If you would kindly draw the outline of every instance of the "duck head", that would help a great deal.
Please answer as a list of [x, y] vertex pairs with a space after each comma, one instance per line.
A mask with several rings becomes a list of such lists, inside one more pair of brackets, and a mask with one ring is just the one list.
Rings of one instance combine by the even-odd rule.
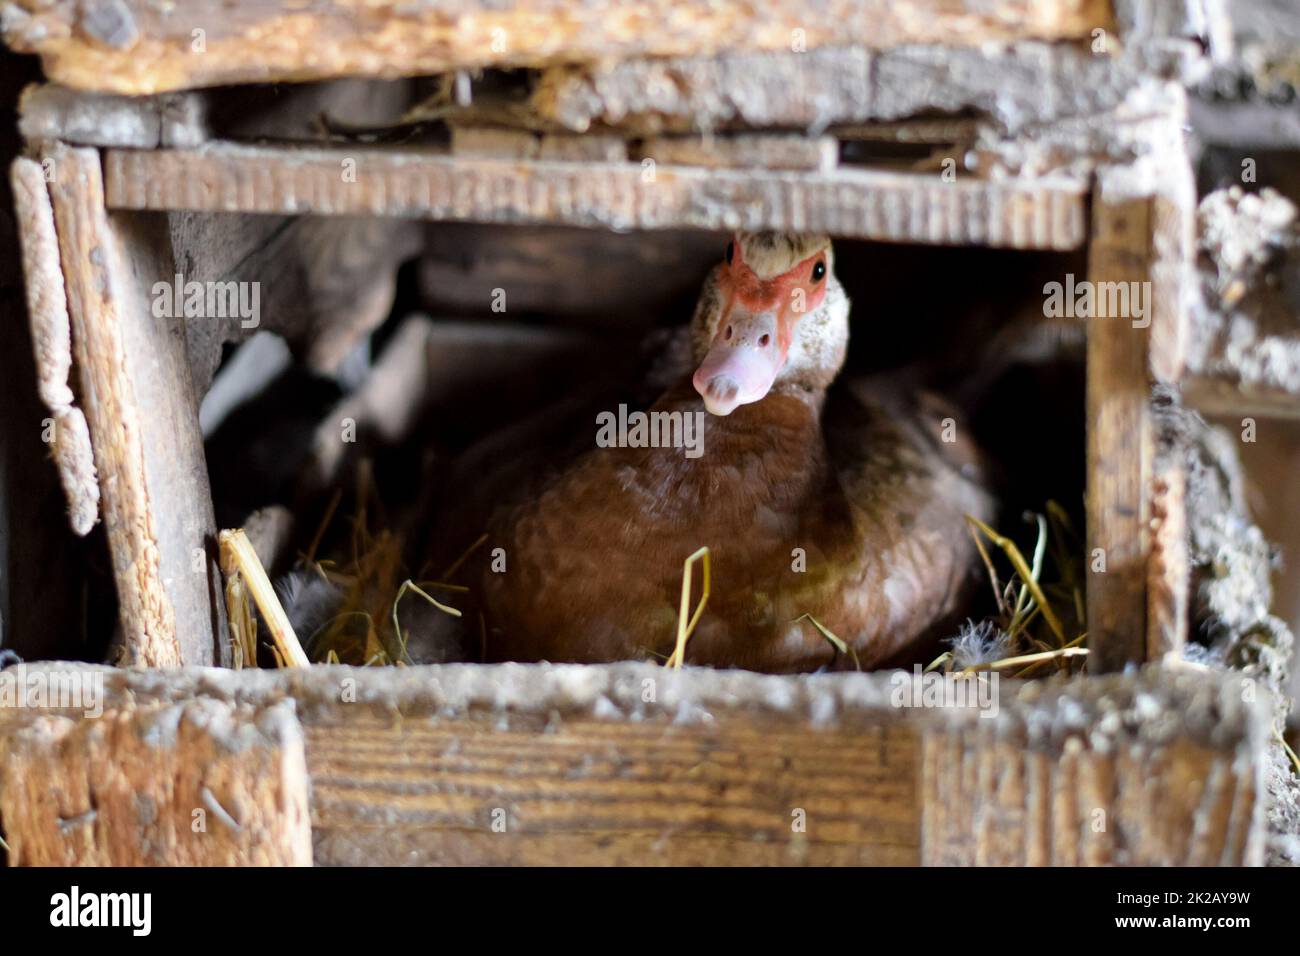
[[692, 380], [708, 411], [724, 417], [740, 405], [757, 402], [776, 388], [820, 393], [832, 382], [843, 364], [848, 340], [848, 299], [833, 272], [833, 250], [828, 236], [778, 233], [736, 233], [727, 247], [724, 259], [709, 275], [692, 323], [692, 343], [697, 367]]

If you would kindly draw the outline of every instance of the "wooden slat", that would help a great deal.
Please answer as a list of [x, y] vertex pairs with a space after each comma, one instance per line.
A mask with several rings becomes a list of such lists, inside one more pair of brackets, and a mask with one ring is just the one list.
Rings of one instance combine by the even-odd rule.
[[151, 508], [145, 470], [141, 412], [127, 367], [120, 309], [123, 272], [105, 216], [97, 153], [92, 150], [60, 150], [51, 157], [54, 171], [51, 190], [73, 330], [72, 338], [103, 500], [103, 516], [108, 533], [126, 646], [133, 661], [152, 666], [175, 666], [182, 662], [173, 604], [163, 583], [155, 515]]
[[107, 151], [105, 169], [109, 206], [120, 209], [389, 216], [478, 222], [563, 224], [621, 229], [764, 229], [829, 232], [836, 235], [889, 241], [1045, 249], [1076, 249], [1085, 239], [1085, 184], [1069, 179], [943, 182], [939, 176], [844, 169], [828, 174], [658, 166], [650, 177], [642, 164], [535, 162], [457, 158], [418, 149], [275, 149], [224, 144], [199, 151]]
[[[1262, 853], [1266, 796], [1260, 784], [1272, 702], [1247, 699], [1233, 676], [1147, 667], [1141, 673], [1051, 682], [1002, 682], [993, 698], [997, 711], [977, 707], [899, 707], [899, 673], [768, 676], [690, 667], [677, 673], [652, 665], [441, 665], [409, 668], [316, 667], [288, 671], [123, 671], [57, 663], [0, 671], [0, 692], [19, 674], [58, 677], [101, 675], [108, 727], [158, 728], [160, 715], [211, 713], [250, 734], [248, 716], [289, 703], [302, 725], [315, 864], [1258, 864]], [[183, 783], [226, 759], [199, 748], [173, 761], [169, 734], [146, 735], [157, 754], [66, 705], [0, 707], [0, 752], [28, 753], [26, 740], [62, 726], [58, 766], [100, 766], [110, 753], [129, 754], [127, 778], [143, 765], [160, 779], [150, 784], [164, 790], [174, 775]], [[0, 773], [0, 810], [10, 846], [63, 840], [48, 832], [60, 829], [53, 811], [15, 816], [7, 808], [27, 799], [32, 785], [15, 773]], [[111, 783], [83, 773], [92, 796]]]
[[1300, 392], [1281, 387], [1239, 382], [1210, 375], [1192, 375], [1181, 382], [1181, 395], [1186, 404], [1208, 415], [1219, 416], [1251, 416], [1292, 420], [1300, 419]]
[[[1153, 382], [1176, 384], [1184, 375], [1189, 350], [1191, 302], [1194, 283], [1196, 186], [1190, 162], [1180, 150], [1170, 150], [1161, 166], [1161, 187], [1151, 199], [1151, 234], [1149, 238], [1150, 315], [1148, 373]], [[1181, 659], [1186, 645], [1190, 616], [1191, 587], [1186, 492], [1187, 479], [1181, 461], [1158, 467], [1153, 460], [1149, 483], [1150, 505], [1150, 551], [1147, 572], [1146, 660]]]
[[927, 735], [924, 741], [922, 803], [926, 810], [922, 865], [1024, 866], [1029, 865], [1160, 865], [1201, 866], [1229, 865], [1227, 861], [1259, 863], [1262, 847], [1257, 839], [1247, 847], [1242, 832], [1250, 826], [1240, 816], [1256, 803], [1257, 777], [1233, 771], [1233, 758], [1190, 740], [1175, 740], [1161, 746], [1139, 743], [1114, 749], [1089, 748], [1084, 735], [1068, 738], [1056, 754], [1033, 746], [1020, 736], [1000, 736], [977, 725], [958, 733]]
[[15, 159], [11, 172], [33, 346], [38, 391], [55, 425], [51, 450], [68, 505], [69, 523], [76, 534], [85, 536], [98, 521], [100, 496], [86, 420], [72, 390], [72, 350], [71, 327], [53, 212], [43, 167], [33, 159], [22, 157]]
[[184, 703], [118, 707], [78, 721], [60, 717], [41, 717], [8, 737], [0, 757], [0, 805], [12, 864], [45, 866], [236, 865], [311, 865], [307, 778], [302, 733], [289, 704], [281, 702], [262, 709], [199, 698]]
[[5, 0], [0, 6], [5, 41], [16, 50], [41, 54], [49, 78], [76, 88], [134, 95], [221, 84], [361, 76], [389, 77], [435, 73], [453, 69], [572, 62], [615, 56], [711, 55], [726, 50], [769, 50], [855, 44], [874, 49], [914, 43], [973, 44], [1029, 38], [1085, 38], [1094, 27], [1112, 28], [1110, 4], [1104, 0], [837, 0], [816, 4], [779, 0], [760, 7], [746, 0], [683, 3], [679, 0], [446, 0], [418, 6], [393, 0], [315, 0], [292, 4], [277, 0], [232, 4], [211, 0], [180, 0], [164, 8], [144, 0], [89, 4], [68, 0]]
[[181, 319], [166, 320], [153, 317], [145, 291], [156, 281], [170, 281], [173, 271], [161, 222], [140, 217], [109, 217], [105, 209], [99, 157], [95, 150], [57, 147], [47, 155], [53, 169], [50, 187], [72, 327], [72, 344], [102, 497], [102, 507], [119, 599], [126, 661], [154, 667], [212, 663], [216, 657], [221, 618], [213, 603], [220, 590], [214, 550], [211, 502]]
[[546, 731], [546, 719], [474, 717], [452, 723], [399, 722], [360, 714], [356, 719], [313, 725], [308, 732], [308, 760], [313, 782], [313, 837], [322, 861], [364, 860], [371, 863], [584, 865], [709, 864], [908, 865], [918, 861], [919, 825], [915, 732], [897, 724], [811, 734], [798, 725], [772, 720], [724, 721], [716, 725], [676, 726], [572, 719]]
[[[1147, 580], [1150, 549], [1150, 484], [1154, 447], [1149, 402], [1148, 351], [1149, 329], [1138, 327], [1128, 316], [1097, 316], [1088, 319], [1087, 378], [1087, 600], [1089, 671], [1095, 673], [1122, 669], [1129, 663], [1146, 661]], [[1088, 279], [1093, 282], [1147, 282], [1150, 278], [1151, 201], [1149, 197], [1111, 199], [1098, 194], [1093, 202], [1093, 233], [1089, 251]]]

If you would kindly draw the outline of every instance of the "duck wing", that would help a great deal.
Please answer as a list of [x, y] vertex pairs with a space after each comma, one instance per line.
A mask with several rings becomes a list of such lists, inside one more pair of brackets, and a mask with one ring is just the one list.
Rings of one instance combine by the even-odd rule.
[[977, 580], [978, 555], [965, 520], [967, 515], [992, 522], [996, 506], [984, 460], [959, 412], [934, 393], [900, 388], [878, 379], [853, 379], [842, 382], [831, 394], [824, 419], [827, 448], [852, 529], [850, 548], [855, 552], [841, 562], [847, 571], [839, 586], [841, 635], [855, 637], [864, 667], [888, 662], [951, 627]]

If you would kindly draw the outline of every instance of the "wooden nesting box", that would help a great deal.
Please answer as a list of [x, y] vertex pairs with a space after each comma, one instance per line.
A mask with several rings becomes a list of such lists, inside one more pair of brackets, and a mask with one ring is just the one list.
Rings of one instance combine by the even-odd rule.
[[[1263, 805], [1259, 776], [1268, 723], [1231, 678], [1174, 669], [1188, 623], [1181, 475], [1155, 473], [1149, 389], [1181, 376], [1195, 191], [1182, 142], [1183, 76], [1208, 44], [1198, 5], [1065, 0], [989, 3], [847, 0], [827, 5], [719, 3], [619, 0], [342, 4], [303, 13], [272, 3], [212, 13], [198, 0], [180, 0], [164, 13], [136, 0], [90, 5], [1, 0], [6, 42], [41, 56], [51, 84], [27, 91], [21, 113], [30, 153], [13, 166], [42, 394], [61, 430], [55, 453], [78, 531], [101, 519], [107, 528], [129, 660], [165, 672], [74, 670], [78, 680], [104, 681], [104, 719], [85, 719], [61, 706], [1, 712], [0, 816], [16, 862], [511, 862], [1240, 863], [1260, 860]], [[320, 667], [293, 674], [204, 670], [230, 661], [198, 407], [224, 344], [246, 336], [237, 319], [201, 327], [151, 310], [147, 292], [155, 280], [265, 281], [264, 326], [298, 343], [311, 362], [329, 368], [385, 314], [393, 267], [412, 250], [410, 221], [569, 225], [597, 229], [775, 229], [904, 243], [1086, 252], [1092, 283], [1150, 283], [1145, 319], [1087, 320], [1087, 548], [1106, 560], [1087, 585], [1091, 677], [1066, 686], [1017, 686], [990, 720], [965, 707], [935, 712], [897, 707], [891, 675], [792, 677], [667, 672], [649, 667], [448, 666], [379, 672]], [[450, 144], [434, 147], [339, 141], [303, 121], [321, 112], [376, 126], [412, 110], [406, 77], [432, 72], [455, 77], [436, 114], [451, 126]], [[532, 95], [500, 115], [465, 102], [469, 70], [500, 67], [533, 70]], [[268, 92], [229, 85], [284, 81], [279, 106], [250, 118], [241, 107]], [[150, 819], [135, 817], [121, 787], [157, 790]], [[218, 822], [197, 836], [179, 822], [199, 808]], [[902, 145], [920, 160], [908, 164], [872, 162]], [[1141, 675], [1101, 675], [1148, 663]]]

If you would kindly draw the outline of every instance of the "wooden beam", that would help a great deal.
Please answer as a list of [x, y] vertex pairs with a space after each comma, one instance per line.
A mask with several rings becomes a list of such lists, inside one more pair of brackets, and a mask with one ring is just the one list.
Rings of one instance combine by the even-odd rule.
[[221, 621], [211, 502], [185, 345], [183, 320], [154, 318], [145, 292], [155, 281], [170, 281], [173, 265], [165, 259], [165, 223], [133, 217], [110, 217], [105, 209], [99, 155], [95, 150], [54, 147], [47, 155], [53, 173], [50, 187], [72, 327], [72, 343], [97, 471], [122, 619], [125, 658], [130, 663], [156, 667], [210, 663], [217, 659]]
[[1181, 395], [1185, 404], [1207, 415], [1216, 416], [1249, 416], [1290, 420], [1300, 419], [1300, 392], [1282, 386], [1240, 382], [1227, 377], [1218, 377], [1212, 374], [1187, 376], [1180, 384]]
[[[537, 124], [581, 132], [594, 129], [615, 130], [632, 136], [752, 129], [821, 131], [833, 127], [919, 118], [977, 118], [1005, 135], [1042, 137], [1044, 125], [1075, 118], [1087, 129], [1088, 119], [1105, 113], [1108, 134], [1141, 121], [1144, 109], [1110, 115], [1150, 73], [1136, 50], [1129, 56], [1097, 56], [1085, 44], [1034, 44], [984, 45], [974, 42], [961, 46], [911, 45], [875, 52], [850, 44], [806, 51], [740, 52], [717, 56], [617, 59], [562, 64], [541, 69], [521, 117]], [[1072, 126], [1069, 152], [1088, 152], [1104, 139], [1090, 140]]]
[[649, 158], [660, 164], [695, 166], [710, 168], [754, 168], [770, 170], [792, 170], [818, 172], [830, 172], [838, 165], [839, 143], [834, 137], [764, 132], [749, 134], [697, 136], [691, 135], [649, 137], [641, 142], [632, 158], [639, 160]]
[[202, 93], [184, 93], [141, 98], [87, 93], [48, 83], [28, 85], [19, 100], [19, 131], [28, 143], [51, 140], [80, 145], [143, 148], [175, 147], [181, 148], [198, 146], [208, 138], [206, 103]]
[[684, 4], [679, 0], [446, 0], [416, 7], [396, 0], [315, 0], [299, 5], [276, 0], [232, 5], [210, 0], [180, 0], [164, 9], [144, 0], [86, 4], [70, 0], [5, 0], [0, 6], [5, 41], [17, 51], [41, 54], [47, 76], [74, 88], [134, 95], [213, 85], [304, 80], [346, 76], [398, 77], [491, 66], [524, 66], [626, 56], [710, 56], [726, 50], [812, 49], [823, 46], [859, 45], [874, 49], [919, 43], [972, 44], [1030, 39], [1084, 39], [1094, 28], [1112, 29], [1110, 3], [1105, 0], [836, 0], [812, 5], [784, 0], [759, 8], [747, 0]]
[[[267, 768], [296, 761], [290, 728], [252, 733], [264, 715], [294, 714], [301, 724], [316, 864], [404, 863], [687, 864], [1259, 864], [1268, 809], [1260, 778], [1270, 740], [1270, 700], [1247, 701], [1238, 675], [1147, 668], [1140, 673], [1064, 681], [1000, 682], [979, 706], [902, 707], [907, 673], [772, 676], [692, 667], [675, 673], [653, 665], [452, 665], [406, 668], [313, 667], [288, 671], [181, 669], [166, 674], [46, 663], [0, 672], [0, 694], [26, 687], [68, 687], [70, 678], [101, 675], [104, 718], [87, 717], [65, 701], [0, 708], [0, 753], [18, 754], [0, 775], [0, 810], [11, 847], [66, 846], [93, 797], [100, 827], [113, 829], [121, 843], [155, 832], [113, 822], [132, 810], [115, 796], [138, 776], [162, 794], [175, 778], [178, 797], [165, 802], [155, 826], [166, 834], [191, 811], [193, 784], [209, 767], [228, 768], [221, 780], [267, 780]], [[213, 739], [250, 734], [259, 751], [244, 764], [209, 748], [190, 715], [213, 714]], [[31, 793], [43, 779], [72, 780], [71, 797], [37, 809]], [[187, 861], [204, 852], [179, 833], [159, 851]], [[299, 832], [272, 822], [274, 801], [249, 799], [270, 833]], [[96, 771], [116, 753], [125, 772], [111, 779]], [[179, 733], [147, 733], [181, 718]], [[214, 791], [220, 805], [239, 818], [221, 792]], [[60, 747], [42, 743], [57, 728]]]
[[0, 815], [4, 821], [12, 864], [40, 866], [126, 866], [311, 865], [307, 775], [302, 734], [291, 704], [282, 702], [259, 708], [200, 698], [180, 703], [117, 707], [77, 720], [48, 716], [8, 735], [0, 759]]
[[1077, 248], [1084, 242], [1086, 184], [1070, 178], [992, 181], [969, 178], [945, 183], [940, 176], [843, 169], [827, 174], [754, 170], [723, 170], [624, 163], [535, 162], [460, 158], [421, 149], [277, 149], [219, 144], [200, 151], [106, 151], [105, 164], [108, 204], [116, 209], [380, 216], [478, 222], [559, 224], [626, 229], [763, 229], [830, 232], [835, 235], [888, 241], [1059, 250]]
[[[1187, 361], [1196, 250], [1196, 188], [1191, 166], [1182, 152], [1170, 151], [1162, 167], [1163, 187], [1151, 198], [1150, 283], [1149, 378], [1155, 382], [1171, 384], [1182, 380]], [[1145, 660], [1182, 659], [1190, 624], [1191, 585], [1186, 491], [1187, 479], [1182, 461], [1158, 464], [1153, 459], [1149, 490], [1151, 498], [1150, 555], [1148, 560], [1146, 649]]]
[[[1150, 552], [1151, 483], [1154, 452], [1152, 422], [1149, 407], [1149, 328], [1128, 315], [1095, 315], [1088, 319], [1087, 374], [1087, 556], [1088, 670], [1093, 673], [1119, 670], [1147, 659], [1147, 581]], [[1093, 222], [1089, 253], [1088, 278], [1096, 290], [1099, 283], [1146, 283], [1150, 281], [1152, 218], [1152, 201], [1149, 196], [1109, 195], [1103, 179], [1093, 201]]]
[[71, 326], [52, 208], [42, 165], [24, 156], [16, 159], [11, 171], [23, 264], [28, 314], [31, 327], [38, 393], [52, 417], [51, 449], [68, 506], [68, 518], [73, 531], [80, 536], [88, 534], [99, 518], [100, 495], [86, 419], [73, 394], [71, 376], [73, 367]]

